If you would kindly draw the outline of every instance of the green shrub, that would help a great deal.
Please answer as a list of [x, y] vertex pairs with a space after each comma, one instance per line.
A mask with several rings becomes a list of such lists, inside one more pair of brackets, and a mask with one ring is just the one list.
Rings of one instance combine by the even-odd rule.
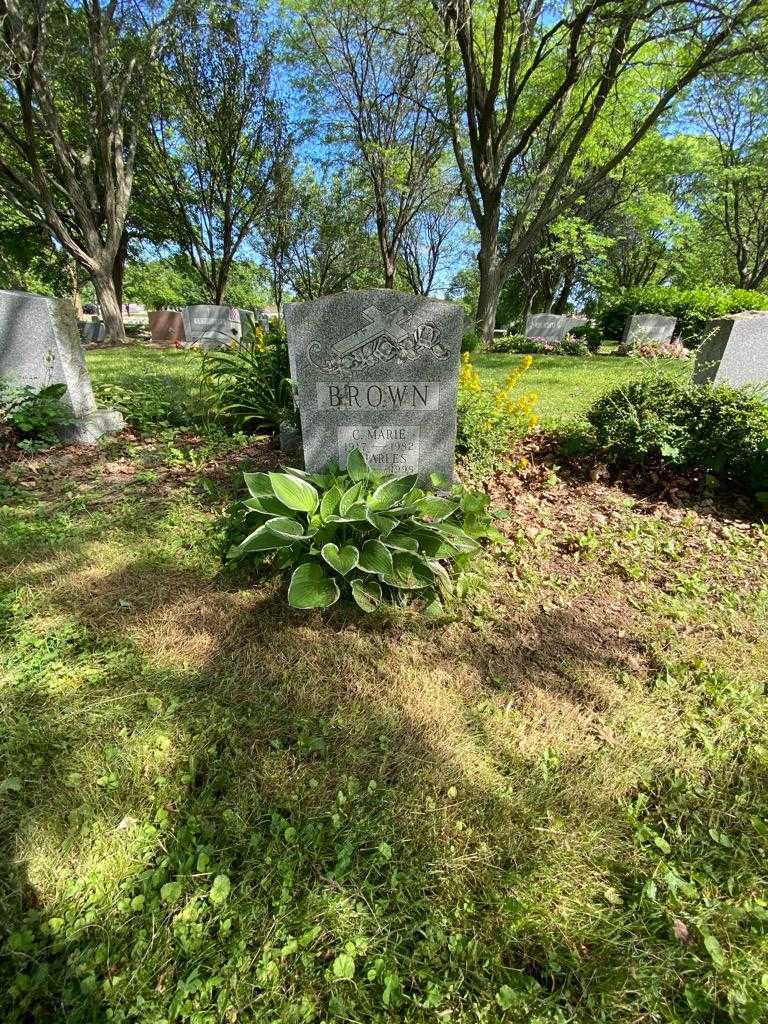
[[63, 403], [62, 399], [66, 392], [66, 385], [62, 383], [53, 384], [39, 390], [26, 386], [18, 386], [0, 380], [0, 439], [4, 439], [22, 450], [33, 451], [52, 446], [60, 441], [60, 430], [74, 422], [72, 410]]
[[298, 424], [298, 415], [294, 400], [290, 372], [287, 342], [278, 329], [271, 326], [266, 337], [260, 329], [237, 345], [225, 350], [208, 352], [203, 356], [202, 389], [214, 420], [248, 433], [266, 432], [273, 433], [278, 431], [281, 423]]
[[482, 338], [474, 331], [468, 331], [463, 336], [461, 346], [461, 353], [469, 353], [473, 352], [482, 346]]
[[511, 334], [495, 339], [493, 345], [493, 352], [515, 354], [568, 355], [585, 356], [591, 353], [585, 340], [576, 337], [574, 333], [569, 333], [560, 342], [534, 337], [527, 337], [522, 334]]
[[463, 456], [465, 466], [471, 476], [481, 478], [502, 467], [508, 461], [513, 445], [539, 422], [534, 410], [539, 398], [537, 393], [517, 395], [516, 391], [521, 378], [534, 362], [530, 354], [523, 358], [519, 367], [511, 372], [502, 386], [484, 385], [477, 371], [472, 365], [469, 354], [464, 354], [462, 361], [458, 389], [457, 452]]
[[704, 337], [704, 329], [708, 321], [720, 316], [752, 309], [768, 309], [768, 295], [759, 292], [740, 289], [720, 289], [712, 287], [704, 287], [693, 289], [679, 289], [663, 286], [649, 286], [629, 289], [616, 300], [607, 305], [598, 315], [599, 326], [606, 338], [620, 339], [628, 316], [637, 313], [655, 313], [661, 315], [674, 316], [677, 320], [676, 332], [688, 346], [700, 344]]
[[171, 378], [158, 375], [150, 375], [129, 383], [101, 383], [94, 386], [95, 393], [100, 404], [117, 409], [121, 412], [132, 429], [143, 436], [155, 434], [162, 429], [192, 427], [203, 422], [202, 410], [198, 396], [183, 389]]
[[480, 548], [480, 537], [500, 538], [485, 511], [489, 498], [455, 486], [447, 497], [417, 489], [417, 475], [394, 477], [371, 471], [359, 449], [349, 453], [346, 473], [335, 467], [320, 475], [292, 469], [281, 472], [243, 474], [250, 496], [231, 511], [226, 531], [228, 546], [223, 558], [227, 564], [266, 567], [289, 578], [288, 603], [297, 609], [322, 609], [333, 605], [343, 593], [366, 612], [373, 612], [383, 601], [402, 603], [416, 593], [430, 613], [442, 610], [442, 601], [452, 593], [454, 576]]
[[620, 387], [601, 398], [589, 411], [588, 420], [593, 425], [597, 447], [614, 463], [642, 464], [651, 459], [661, 458], [671, 463], [713, 474], [723, 482], [756, 494], [768, 490], [768, 405], [754, 389], [707, 385], [699, 386], [680, 380], [649, 374]]
[[598, 352], [603, 340], [603, 332], [601, 326], [597, 323], [593, 321], [587, 321], [584, 323], [576, 326], [569, 332], [571, 337], [580, 341], [583, 341], [590, 353], [594, 354]]

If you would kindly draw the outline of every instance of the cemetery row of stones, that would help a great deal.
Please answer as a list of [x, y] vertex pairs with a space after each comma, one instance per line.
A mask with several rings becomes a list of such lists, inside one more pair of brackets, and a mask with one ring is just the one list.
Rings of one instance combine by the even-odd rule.
[[[313, 302], [288, 304], [286, 315], [291, 374], [296, 386], [306, 468], [321, 471], [333, 460], [344, 466], [349, 452], [359, 448], [373, 468], [395, 474], [416, 473], [424, 481], [433, 473], [452, 478], [456, 435], [457, 388], [464, 317], [461, 308], [451, 302], [376, 289], [330, 294]], [[89, 443], [124, 426], [119, 412], [97, 408], [72, 307], [67, 301], [20, 292], [0, 291], [0, 380], [40, 389], [54, 383], [62, 383], [75, 423], [67, 429], [66, 440]], [[744, 314], [723, 317], [711, 325], [710, 336], [699, 351], [695, 374], [697, 382], [764, 383], [768, 380], [768, 314]], [[227, 307], [192, 306], [179, 313], [154, 314], [165, 320], [158, 330], [173, 331], [182, 319], [185, 344], [208, 348], [240, 342], [247, 319], [264, 324], [264, 315]], [[675, 324], [667, 318], [634, 317], [626, 329], [672, 333]], [[539, 332], [555, 319], [567, 331], [569, 318], [529, 317], [528, 329]]]
[[[152, 341], [176, 343], [182, 346], [197, 347], [207, 350], [225, 347], [239, 343], [248, 332], [259, 326], [266, 331], [270, 322], [263, 311], [248, 310], [230, 306], [198, 304], [185, 307], [182, 311], [166, 310], [153, 311], [148, 314], [149, 327]], [[98, 343], [104, 340], [105, 330], [103, 323], [94, 321], [79, 321], [78, 325], [82, 341], [89, 343]]]

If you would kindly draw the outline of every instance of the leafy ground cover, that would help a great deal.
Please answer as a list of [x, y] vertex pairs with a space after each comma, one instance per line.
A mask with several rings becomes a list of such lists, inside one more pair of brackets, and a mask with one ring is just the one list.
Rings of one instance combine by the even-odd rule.
[[276, 456], [258, 443], [167, 433], [160, 439], [113, 438], [96, 453], [76, 448], [23, 459], [8, 469], [0, 502], [0, 835], [2, 839], [0, 1017], [6, 1021], [253, 1022], [294, 1021], [619, 1022], [762, 1021], [768, 1001], [768, 708], [767, 704], [768, 530], [740, 508], [693, 501], [683, 493], [665, 501], [586, 477], [569, 478], [535, 445], [523, 474], [495, 477], [489, 489], [507, 539], [485, 563], [465, 614], [428, 621], [392, 612], [367, 617], [347, 606], [323, 615], [290, 611], [276, 587], [220, 574], [218, 523], [244, 468], [272, 469]]

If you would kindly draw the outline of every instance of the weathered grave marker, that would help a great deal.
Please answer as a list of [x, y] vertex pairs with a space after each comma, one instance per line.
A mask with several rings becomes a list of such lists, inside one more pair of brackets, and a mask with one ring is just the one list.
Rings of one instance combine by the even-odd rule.
[[676, 325], [676, 318], [657, 314], [634, 314], [627, 319], [622, 336], [622, 342], [629, 345], [639, 342], [651, 341], [656, 342], [667, 342], [672, 339]]
[[88, 343], [98, 343], [103, 341], [105, 337], [105, 326], [103, 322], [94, 319], [89, 321], [78, 321], [78, 328], [82, 341]]
[[151, 311], [148, 316], [151, 338], [154, 342], [168, 341], [177, 342], [183, 342], [185, 337], [183, 314], [177, 311], [169, 310]]
[[98, 409], [87, 370], [73, 306], [69, 301], [22, 292], [0, 290], [0, 378], [18, 386], [28, 386], [37, 391], [54, 384], [64, 383], [67, 389], [61, 401], [72, 410], [76, 423], [64, 431], [62, 439], [76, 443], [93, 443], [105, 433], [117, 432], [124, 427], [123, 417], [116, 410]]
[[545, 313], [527, 314], [525, 326], [525, 338], [535, 338], [550, 342], [557, 343], [561, 342], [570, 330], [586, 322], [584, 317]]
[[186, 306], [183, 312], [185, 337], [182, 342], [186, 347], [197, 347], [208, 350], [228, 347], [239, 342], [242, 336], [242, 328], [239, 309], [231, 306], [201, 305]]
[[462, 308], [453, 303], [377, 289], [339, 293], [306, 303], [289, 304], [285, 314], [292, 376], [297, 385], [306, 468], [319, 471], [335, 460], [344, 468], [349, 451], [360, 447], [373, 469], [400, 475], [417, 472], [424, 481], [433, 471], [451, 480], [454, 466], [457, 388], [463, 320]]
[[727, 383], [737, 386], [748, 384], [768, 386], [768, 312], [746, 312], [724, 317], [711, 321], [704, 330], [705, 339], [697, 353], [694, 375], [694, 383]]

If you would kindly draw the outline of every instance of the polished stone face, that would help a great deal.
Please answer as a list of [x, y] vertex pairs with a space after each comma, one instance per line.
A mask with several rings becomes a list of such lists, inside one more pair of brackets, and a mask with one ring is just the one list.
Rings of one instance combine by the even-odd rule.
[[694, 379], [696, 383], [727, 383], [738, 386], [748, 384], [753, 384], [763, 389], [768, 401], [768, 313], [741, 313], [711, 321], [704, 330], [704, 340], [697, 353]]
[[74, 309], [69, 301], [22, 292], [0, 290], [0, 378], [18, 386], [28, 386], [37, 391], [54, 384], [64, 384], [67, 388], [62, 400], [71, 410], [76, 418], [76, 424], [67, 431], [67, 440], [90, 444], [105, 432], [122, 429], [123, 423], [119, 413], [98, 410], [86, 366]]
[[225, 348], [240, 341], [242, 334], [240, 310], [235, 307], [210, 305], [195, 305], [185, 307], [183, 311], [184, 329], [184, 338], [182, 342], [185, 347], [196, 347], [208, 350]]
[[185, 335], [183, 317], [181, 312], [169, 310], [150, 311], [148, 318], [152, 341], [156, 342], [167, 341], [174, 341], [183, 342]]
[[305, 461], [309, 470], [321, 470], [334, 460], [344, 467], [350, 450], [360, 448], [374, 469], [399, 475], [417, 472], [424, 481], [434, 471], [451, 480], [455, 454], [457, 386], [464, 312], [457, 304], [380, 289], [338, 293], [307, 303], [291, 303], [285, 311], [292, 376], [297, 385]]
[[575, 317], [559, 314], [540, 313], [527, 315], [525, 327], [525, 337], [530, 338], [536, 338], [551, 342], [558, 343], [563, 340], [566, 334], [575, 327], [585, 323], [584, 317]]
[[666, 342], [672, 339], [676, 325], [676, 318], [654, 314], [634, 314], [627, 319], [622, 338], [623, 342], [631, 344], [645, 341]]

